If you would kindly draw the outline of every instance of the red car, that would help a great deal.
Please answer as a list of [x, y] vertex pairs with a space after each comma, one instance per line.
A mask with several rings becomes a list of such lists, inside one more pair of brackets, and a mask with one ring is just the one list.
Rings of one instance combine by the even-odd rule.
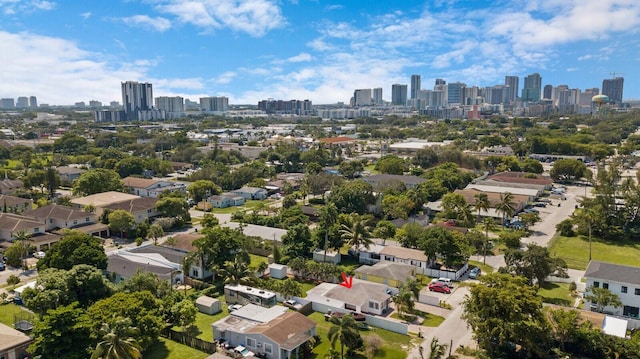
[[445, 284], [441, 282], [437, 282], [433, 283], [430, 283], [428, 287], [430, 291], [440, 292], [443, 293], [449, 294], [452, 292], [451, 291], [450, 287]]

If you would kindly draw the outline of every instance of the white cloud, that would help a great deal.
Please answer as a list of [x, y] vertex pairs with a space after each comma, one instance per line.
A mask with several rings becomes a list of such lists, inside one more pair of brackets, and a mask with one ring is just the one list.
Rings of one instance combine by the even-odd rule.
[[323, 8], [327, 11], [331, 11], [336, 10], [343, 9], [343, 5], [337, 4], [333, 4], [335, 5], [328, 5]]
[[13, 15], [19, 13], [28, 13], [33, 12], [36, 10], [46, 11], [53, 10], [56, 6], [55, 2], [40, 0], [0, 0], [0, 8], [5, 15]]
[[87, 20], [88, 19], [92, 16], [92, 13], [90, 12], [83, 12], [85, 13], [81, 13], [80, 15], [83, 19]]
[[36, 8], [40, 10], [46, 11], [54, 9], [56, 5], [54, 2], [46, 1], [40, 1], [34, 0], [33, 2], [32, 0], [32, 5]]
[[593, 56], [591, 54], [588, 54], [581, 56], [576, 59], [579, 61], [583, 61], [590, 60]]
[[215, 83], [220, 84], [227, 84], [231, 82], [237, 75], [237, 73], [233, 71], [228, 71], [223, 73], [217, 77], [211, 80]]
[[268, 0], [228, 0], [224, 1], [210, 0], [159, 0], [156, 6], [158, 11], [175, 16], [181, 22], [199, 27], [206, 31], [211, 31], [226, 28], [239, 32], [243, 32], [255, 37], [261, 37], [271, 30], [285, 26], [286, 22], [276, 1]]
[[130, 17], [120, 18], [120, 20], [127, 25], [131, 26], [140, 27], [157, 31], [163, 32], [171, 28], [171, 23], [168, 19], [160, 17], [153, 18], [146, 15], [135, 15]]
[[310, 54], [306, 53], [301, 53], [295, 56], [290, 57], [285, 61], [292, 63], [302, 62], [306, 62], [311, 61], [312, 57]]

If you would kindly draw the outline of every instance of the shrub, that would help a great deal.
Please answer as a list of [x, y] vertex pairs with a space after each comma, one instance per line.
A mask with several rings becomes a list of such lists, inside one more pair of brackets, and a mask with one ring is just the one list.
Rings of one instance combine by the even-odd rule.
[[145, 240], [141, 237], [137, 237], [135, 241], [136, 245], [138, 246], [142, 245], [142, 244], [144, 241]]

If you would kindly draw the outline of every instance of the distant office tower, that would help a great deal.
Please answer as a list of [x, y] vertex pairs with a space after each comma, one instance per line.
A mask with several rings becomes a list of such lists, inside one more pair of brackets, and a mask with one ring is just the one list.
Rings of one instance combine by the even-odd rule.
[[122, 110], [99, 110], [94, 112], [96, 122], [118, 122], [126, 120], [125, 116], [125, 112]]
[[74, 105], [74, 107], [79, 108], [84, 108], [86, 107], [86, 103], [83, 101], [79, 102], [76, 102]]
[[152, 111], [153, 99], [152, 83], [141, 83], [134, 81], [121, 82], [123, 104], [125, 115], [127, 120], [139, 120], [139, 112], [144, 111]]
[[519, 77], [517, 76], [505, 76], [505, 86], [509, 88], [506, 89], [505, 102], [515, 102], [517, 98], [519, 87]]
[[30, 96], [29, 99], [29, 107], [33, 109], [37, 108], [38, 106], [37, 100], [36, 96]]
[[354, 106], [358, 107], [363, 106], [370, 106], [371, 104], [372, 98], [371, 93], [371, 89], [356, 89], [353, 96], [354, 98]]
[[89, 103], [89, 107], [92, 108], [101, 108], [102, 106], [102, 102], [100, 101], [94, 100], [90, 100]]
[[446, 103], [445, 99], [446, 95], [446, 91], [437, 90], [435, 90], [431, 92], [431, 98], [429, 102], [429, 107], [441, 107]]
[[405, 84], [393, 84], [392, 87], [392, 105], [406, 106], [407, 102], [407, 87], [409, 87]]
[[453, 83], [449, 83], [447, 86], [447, 104], [463, 104], [463, 96], [464, 90], [466, 87], [466, 83], [457, 82]]
[[443, 79], [437, 79], [436, 78], [435, 83], [436, 86], [441, 85], [446, 85], [446, 81]]
[[479, 89], [476, 85], [471, 87], [467, 87], [464, 89], [464, 93], [463, 100], [465, 105], [470, 105], [475, 104], [477, 97], [478, 99], [479, 93]]
[[419, 75], [412, 75], [411, 78], [411, 91], [410, 98], [412, 99], [416, 99], [418, 93], [421, 89], [421, 76]]
[[16, 107], [19, 108], [28, 108], [29, 106], [28, 98], [23, 96], [19, 97], [18, 97], [16, 104]]
[[580, 105], [586, 106], [590, 106], [592, 101], [593, 96], [599, 95], [599, 89], [597, 88], [592, 88], [590, 89], [586, 89], [581, 93], [580, 98], [580, 102], [579, 100]]
[[205, 97], [200, 99], [200, 107], [202, 111], [209, 112], [221, 112], [228, 111], [229, 108], [228, 99], [227, 97]]
[[624, 77], [617, 77], [613, 79], [607, 79], [603, 80], [602, 85], [602, 94], [609, 97], [610, 102], [617, 104], [621, 104], [623, 99], [623, 93]]
[[510, 88], [504, 85], [497, 85], [492, 87], [487, 87], [484, 92], [486, 101], [488, 104], [501, 104], [506, 102], [505, 98], [510, 90]]
[[110, 107], [113, 108], [117, 108], [121, 107], [119, 102], [117, 101], [111, 101], [110, 103]]
[[157, 110], [174, 113], [180, 113], [184, 112], [184, 103], [183, 98], [179, 96], [173, 97], [162, 96], [155, 98], [155, 106]]
[[523, 101], [536, 102], [540, 101], [541, 97], [541, 88], [542, 90], [541, 81], [542, 79], [539, 73], [534, 73], [525, 77], [524, 82], [524, 87], [522, 91], [522, 97], [521, 95]]
[[384, 103], [383, 100], [383, 89], [381, 88], [374, 88], [373, 91], [373, 101], [374, 101], [376, 105], [381, 105]]
[[553, 86], [549, 84], [544, 86], [543, 95], [543, 99], [547, 100], [551, 100], [552, 98], [553, 90]]
[[11, 109], [15, 107], [15, 100], [12, 98], [3, 98], [1, 99], [0, 100], [0, 107], [3, 108], [7, 108], [7, 109], [11, 108]]

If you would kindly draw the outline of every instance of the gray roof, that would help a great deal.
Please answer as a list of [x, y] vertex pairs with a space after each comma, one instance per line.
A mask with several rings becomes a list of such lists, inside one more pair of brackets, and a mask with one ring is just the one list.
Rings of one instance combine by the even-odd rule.
[[147, 245], [133, 248], [128, 250], [129, 252], [136, 253], [154, 253], [159, 254], [168, 260], [174, 263], [182, 263], [183, 259], [187, 254], [183, 251], [168, 247], [152, 245]]
[[587, 267], [585, 274], [585, 278], [590, 278], [613, 281], [621, 283], [626, 283], [640, 286], [640, 267], [635, 267], [601, 262], [592, 260]]
[[366, 308], [367, 301], [371, 299], [381, 302], [383, 302], [392, 297], [386, 293], [387, 286], [382, 284], [370, 282], [353, 278], [353, 283], [350, 289], [340, 285], [336, 285], [331, 289], [324, 293], [325, 297], [338, 300], [350, 304], [359, 305], [363, 308]]
[[379, 262], [373, 265], [364, 265], [356, 269], [354, 273], [359, 273], [371, 275], [383, 278], [404, 281], [412, 277], [416, 267], [409, 265], [400, 263], [388, 262], [382, 261], [384, 262]]
[[399, 181], [406, 184], [416, 184], [414, 185], [420, 184], [426, 181], [426, 179], [417, 176], [409, 175], [403, 175], [381, 174], [377, 174], [369, 176], [363, 178], [366, 182], [372, 181], [376, 182]]

